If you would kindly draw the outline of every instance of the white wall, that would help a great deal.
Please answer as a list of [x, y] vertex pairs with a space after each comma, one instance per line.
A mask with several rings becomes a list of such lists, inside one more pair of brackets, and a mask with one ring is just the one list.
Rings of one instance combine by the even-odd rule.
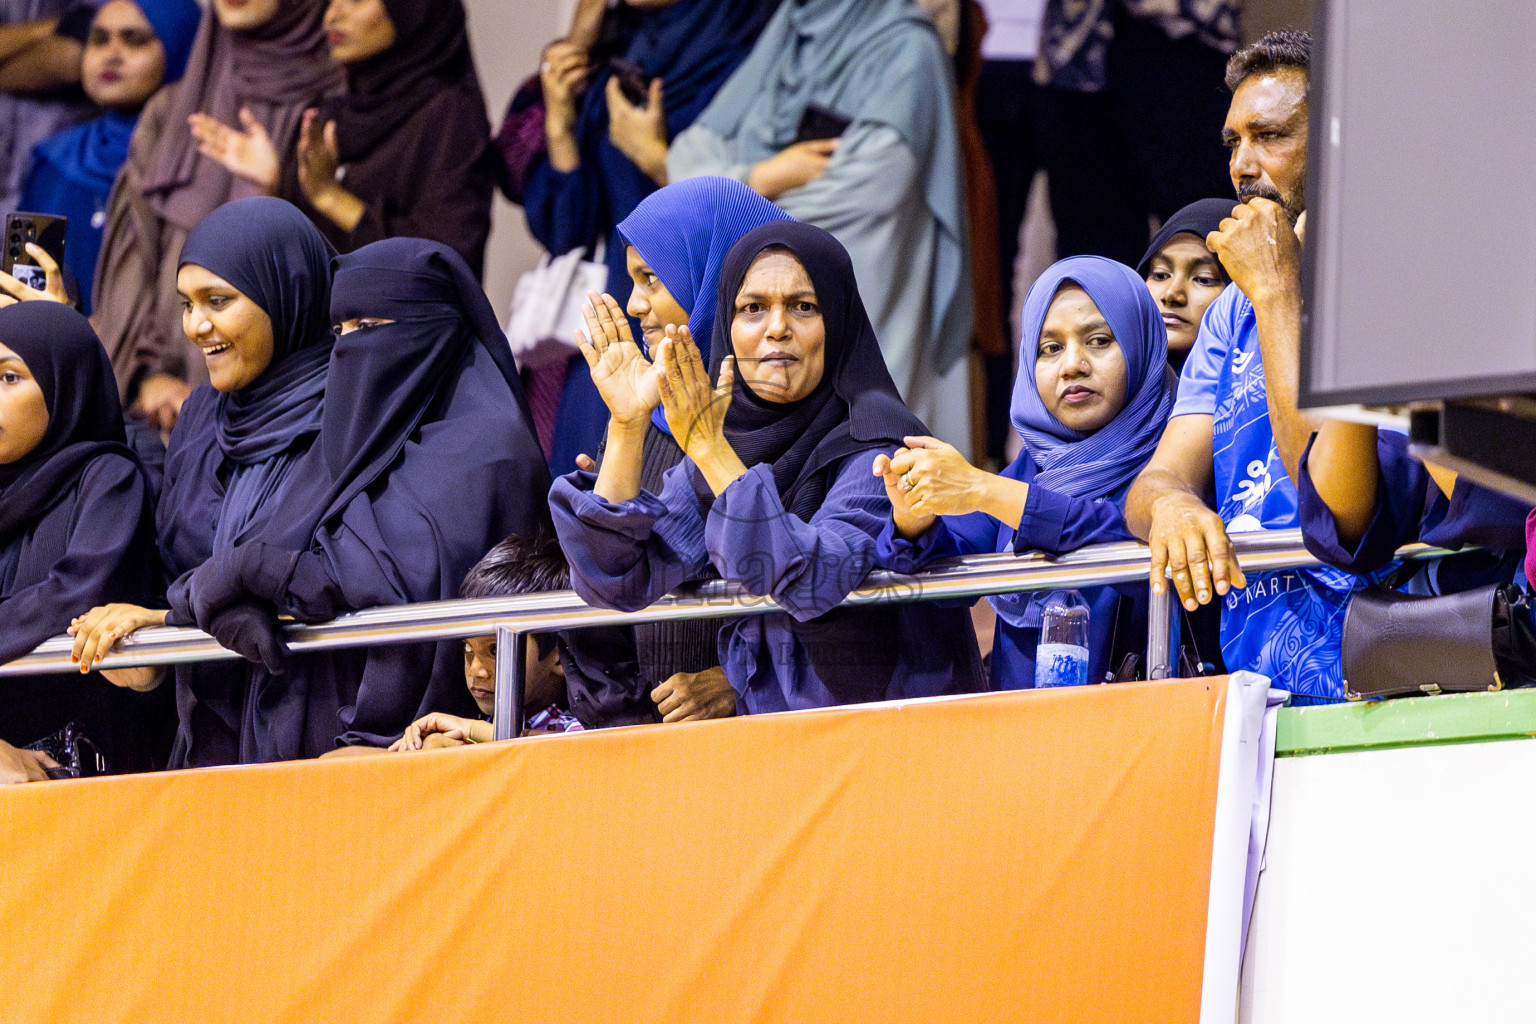
[[[468, 12], [471, 43], [494, 131], [498, 127], [514, 89], [526, 78], [537, 71], [540, 53], [546, 44], [564, 33], [575, 0], [464, 0]], [[540, 250], [528, 234], [522, 210], [497, 194], [484, 274], [484, 286], [500, 318], [504, 319], [516, 275], [536, 263]]]
[[1536, 847], [1536, 822], [1526, 781], [1536, 776], [1536, 740], [1512, 740], [1283, 758], [1276, 760], [1268, 840], [1247, 947], [1239, 1017], [1244, 1024], [1462, 1024], [1522, 1024], [1536, 1018], [1531, 982], [1532, 921], [1536, 918], [1536, 888], [1530, 883], [1530, 851]]

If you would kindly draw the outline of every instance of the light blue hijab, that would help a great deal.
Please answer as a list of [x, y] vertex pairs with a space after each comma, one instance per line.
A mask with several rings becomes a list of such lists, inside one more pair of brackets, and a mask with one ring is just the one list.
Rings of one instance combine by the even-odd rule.
[[[1039, 471], [1030, 483], [1074, 497], [1120, 500], [1156, 449], [1173, 404], [1176, 377], [1168, 366], [1166, 333], [1159, 311], [1144, 282], [1130, 267], [1099, 256], [1077, 256], [1059, 261], [1039, 277], [1024, 300], [1019, 365], [1011, 408], [1011, 420]], [[1089, 436], [1066, 427], [1044, 407], [1034, 376], [1038, 344], [1048, 310], [1062, 284], [1080, 285], [1099, 308], [1120, 346], [1127, 368], [1127, 401], [1114, 419]], [[1017, 628], [1040, 627], [1041, 611], [1051, 592], [999, 594], [989, 599], [1001, 620]], [[997, 550], [1012, 550], [1014, 530], [1003, 524]]]
[[[633, 247], [680, 305], [689, 311], [689, 329], [702, 351], [708, 353], [716, 309], [719, 275], [725, 256], [738, 239], [754, 229], [770, 222], [792, 220], [783, 210], [737, 180], [703, 175], [668, 185], [649, 195], [616, 227], [622, 242]], [[670, 433], [661, 409], [657, 409], [651, 420], [659, 429]]]
[[[794, 142], [801, 117], [812, 102], [850, 118], [849, 137], [866, 125], [884, 125], [898, 133], [915, 155], [919, 180], [913, 189], [941, 227], [931, 300], [919, 315], [933, 333], [927, 356], [940, 373], [947, 371], [969, 351], [971, 310], [966, 219], [953, 77], [930, 17], [912, 0], [785, 0], [763, 31], [750, 55], [720, 90], [697, 122], [733, 147], [733, 161], [755, 163], [771, 157]], [[797, 208], [796, 215], [831, 231], [860, 260], [861, 229], [857, 218], [847, 218], [845, 209], [828, 211], [830, 220]], [[891, 182], [873, 202], [909, 191], [906, 182]], [[862, 288], [866, 301], [879, 302], [867, 285]], [[884, 258], [901, 259], [900, 251], [892, 251]]]
[[[1024, 302], [1018, 372], [1011, 405], [1011, 420], [1040, 471], [1033, 483], [1070, 496], [1097, 499], [1121, 495], [1150, 459], [1160, 439], [1173, 404], [1174, 379], [1167, 363], [1166, 332], [1157, 306], [1142, 279], [1128, 266], [1098, 256], [1079, 256], [1058, 261], [1036, 280]], [[1088, 436], [1066, 427], [1046, 409], [1037, 388], [1034, 371], [1038, 343], [1048, 309], [1063, 283], [1081, 286], [1099, 308], [1121, 348], [1127, 368], [1127, 398], [1121, 411], [1108, 424]]]

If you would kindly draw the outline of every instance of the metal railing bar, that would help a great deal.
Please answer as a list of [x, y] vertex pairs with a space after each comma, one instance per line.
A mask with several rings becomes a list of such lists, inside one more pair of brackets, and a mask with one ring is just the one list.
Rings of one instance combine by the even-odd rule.
[[[289, 624], [284, 629], [291, 651], [301, 653], [396, 643], [422, 643], [492, 634], [502, 625], [521, 633], [685, 619], [763, 614], [780, 609], [773, 600], [746, 592], [738, 583], [713, 581], [684, 589], [638, 611], [626, 612], [590, 607], [571, 591], [465, 601], [445, 601], [382, 607], [352, 613], [323, 624]], [[1128, 542], [1095, 546], [1054, 557], [1039, 553], [973, 555], [947, 561], [911, 577], [877, 570], [843, 602], [848, 606], [919, 600], [957, 600], [1011, 592], [1072, 588], [1148, 580], [1148, 550], [1143, 544]], [[162, 627], [141, 630], [120, 642], [98, 669], [167, 665], [238, 658], [199, 630]], [[1232, 541], [1245, 571], [1319, 564], [1303, 547], [1298, 529], [1236, 535]], [[69, 658], [73, 638], [57, 637], [44, 642], [35, 651], [0, 667], [0, 677], [78, 671]], [[1397, 553], [1400, 558], [1434, 558], [1446, 552], [1415, 544]]]
[[526, 714], [526, 657], [529, 634], [506, 625], [497, 626], [496, 673], [496, 686], [493, 720], [495, 741], [519, 737]]

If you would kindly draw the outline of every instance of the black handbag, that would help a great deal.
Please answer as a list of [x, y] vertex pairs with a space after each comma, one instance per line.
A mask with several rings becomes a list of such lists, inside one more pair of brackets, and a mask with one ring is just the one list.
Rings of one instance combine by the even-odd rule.
[[1357, 592], [1349, 603], [1343, 628], [1342, 661], [1346, 696], [1352, 700], [1449, 692], [1493, 691], [1536, 684], [1536, 636], [1530, 596], [1510, 583], [1491, 584], [1451, 595], [1427, 596], [1399, 593], [1392, 586], [1403, 582], [1396, 573], [1382, 586]]

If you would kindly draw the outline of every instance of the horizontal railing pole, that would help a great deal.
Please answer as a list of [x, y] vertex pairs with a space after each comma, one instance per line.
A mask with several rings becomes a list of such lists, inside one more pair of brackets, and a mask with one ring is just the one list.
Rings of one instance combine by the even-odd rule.
[[[495, 633], [503, 625], [523, 633], [687, 619], [746, 616], [781, 610], [773, 600], [746, 592], [738, 583], [716, 580], [682, 590], [638, 611], [627, 612], [591, 607], [570, 591], [464, 601], [446, 601], [380, 607], [346, 615], [325, 623], [285, 625], [285, 638], [294, 654], [375, 645], [434, 642]], [[941, 599], [959, 600], [1013, 592], [1087, 587], [1148, 580], [1148, 548], [1137, 542], [1094, 545], [1055, 557], [1039, 553], [974, 555], [945, 561], [911, 577], [877, 570], [844, 601], [844, 606]], [[197, 629], [145, 628], [125, 638], [95, 667], [103, 669], [169, 665], [239, 657]], [[1245, 572], [1319, 564], [1303, 547], [1299, 529], [1235, 535], [1232, 542]], [[0, 677], [78, 671], [69, 657], [74, 641], [68, 636], [47, 640], [33, 652], [0, 667]], [[1416, 544], [1397, 553], [1400, 558], [1434, 558], [1446, 552]]]

